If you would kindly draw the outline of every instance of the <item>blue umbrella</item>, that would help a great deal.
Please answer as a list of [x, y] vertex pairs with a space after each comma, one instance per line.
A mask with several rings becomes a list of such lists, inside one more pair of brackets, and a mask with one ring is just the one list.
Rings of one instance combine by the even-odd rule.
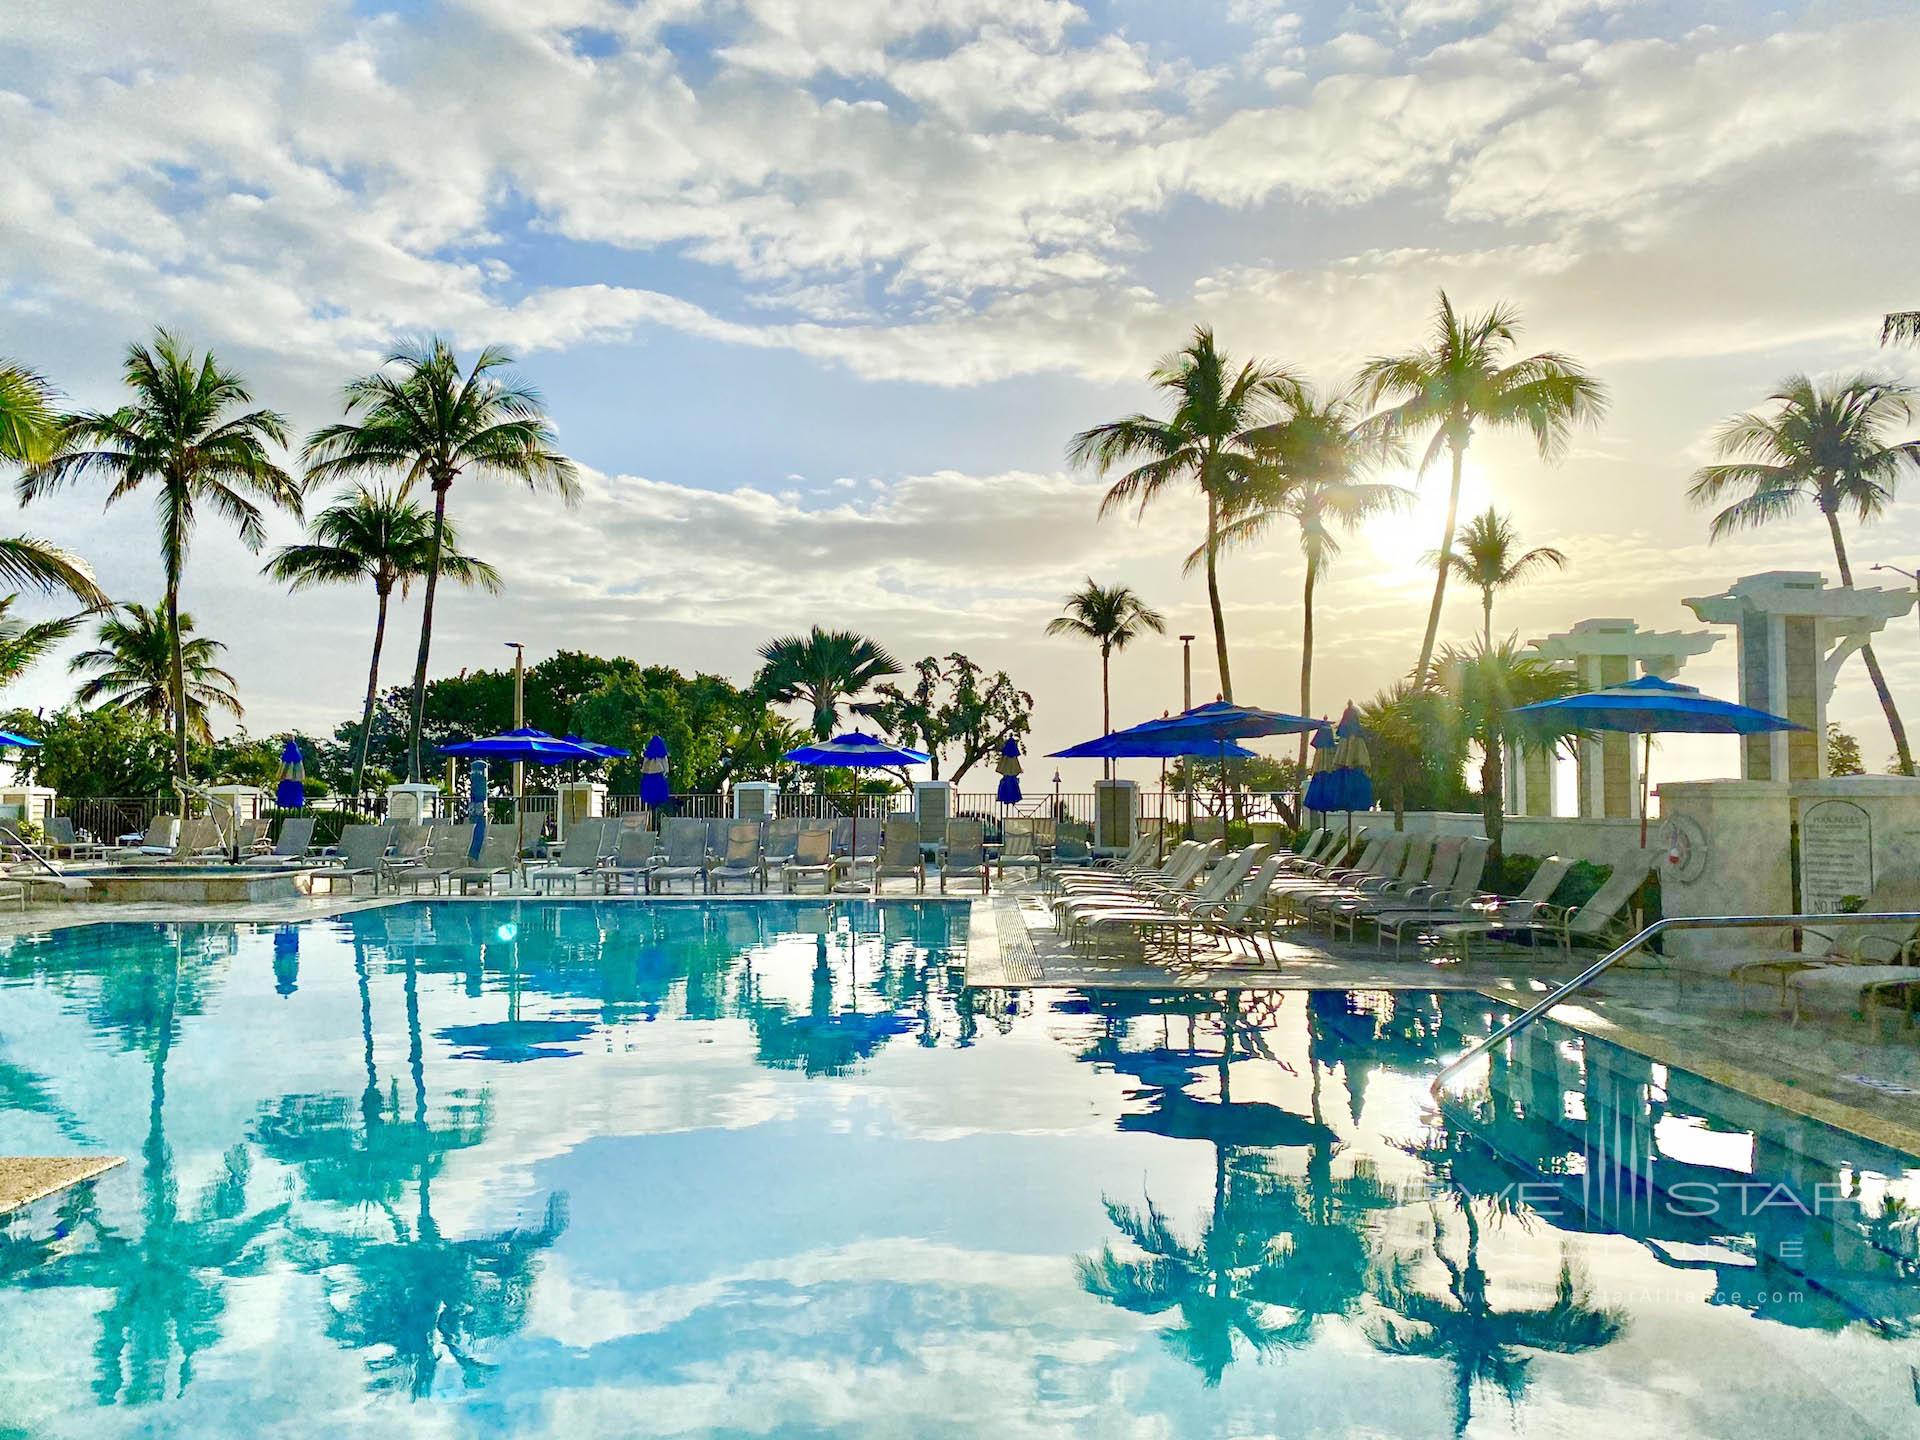
[[570, 735], [564, 737], [566, 743], [573, 744], [590, 751], [595, 755], [603, 759], [614, 759], [629, 758], [632, 752], [623, 748], [605, 745], [585, 740], [575, 735]]
[[925, 753], [893, 745], [875, 736], [861, 732], [848, 732], [827, 741], [804, 745], [786, 753], [784, 758], [793, 763], [810, 766], [853, 769], [874, 768], [895, 768], [929, 763], [930, 757]]
[[1313, 756], [1311, 772], [1303, 798], [1304, 809], [1324, 814], [1337, 807], [1328, 803], [1329, 773], [1332, 767], [1332, 756], [1336, 743], [1331, 727], [1324, 727], [1314, 732], [1311, 741]]
[[1018, 741], [1010, 737], [1005, 741], [997, 767], [1001, 777], [997, 789], [997, 801], [1003, 805], [1019, 804], [1023, 798], [1020, 782], [1021, 770]]
[[643, 806], [656, 809], [670, 803], [670, 790], [668, 776], [669, 750], [663, 738], [655, 733], [644, 747], [640, 795]]
[[1350, 834], [1352, 811], [1370, 809], [1374, 800], [1374, 789], [1367, 769], [1370, 761], [1358, 712], [1349, 701], [1334, 731], [1336, 743], [1332, 753], [1330, 766], [1323, 777], [1325, 784], [1321, 795], [1328, 810], [1341, 810], [1347, 813]]
[[290, 738], [282, 750], [280, 772], [275, 794], [276, 804], [282, 809], [301, 809], [305, 806], [304, 765], [303, 757], [296, 741]]
[[1144, 727], [1137, 726], [1130, 729], [1111, 733], [1050, 754], [1048, 758], [1086, 758], [1090, 759], [1155, 758], [1159, 759], [1198, 756], [1209, 758], [1256, 759], [1257, 752], [1231, 741], [1222, 742], [1205, 738], [1174, 734], [1149, 735], [1141, 733]]
[[[1202, 737], [1223, 743], [1217, 754], [1225, 762], [1224, 741], [1310, 732], [1324, 726], [1319, 719], [1219, 701], [1214, 701], [1185, 711], [1178, 715], [1146, 723], [1136, 728], [1150, 734], [1170, 733]], [[1222, 816], [1226, 814], [1227, 767], [1222, 763], [1220, 786]]]
[[17, 747], [24, 748], [41, 746], [41, 742], [9, 731], [0, 730], [0, 747]]
[[439, 753], [453, 756], [542, 765], [595, 760], [603, 758], [584, 743], [561, 739], [534, 728], [521, 728], [491, 737], [437, 747]]
[[1641, 845], [1646, 844], [1648, 779], [1652, 736], [1657, 733], [1697, 733], [1750, 734], [1806, 729], [1797, 723], [1764, 711], [1704, 695], [1698, 689], [1650, 675], [1615, 687], [1512, 708], [1508, 714], [1566, 731], [1593, 730], [1639, 734], [1646, 737], [1643, 761], [1641, 808]]

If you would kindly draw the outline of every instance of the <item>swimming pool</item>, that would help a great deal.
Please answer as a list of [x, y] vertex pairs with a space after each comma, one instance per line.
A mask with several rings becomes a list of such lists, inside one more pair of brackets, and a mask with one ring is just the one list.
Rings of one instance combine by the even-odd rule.
[[1426, 1113], [1427, 1078], [1500, 1013], [1475, 995], [967, 993], [960, 984], [967, 906], [857, 902], [545, 903], [415, 903], [297, 925], [97, 926], [0, 943], [0, 1154], [115, 1149], [127, 1166], [0, 1229], [0, 1433], [37, 1436], [1306, 1435], [1911, 1436], [1920, 1426], [1920, 1161], [1789, 1116], [1556, 1025], [1539, 1027], [1446, 1116]]

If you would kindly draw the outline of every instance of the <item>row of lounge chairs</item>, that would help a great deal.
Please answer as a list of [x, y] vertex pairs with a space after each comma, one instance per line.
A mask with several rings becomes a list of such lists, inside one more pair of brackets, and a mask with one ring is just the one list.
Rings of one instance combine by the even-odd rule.
[[154, 817], [144, 833], [123, 844], [110, 845], [80, 837], [70, 816], [52, 816], [46, 821], [44, 849], [54, 859], [192, 863], [231, 858], [236, 853], [244, 864], [282, 866], [298, 864], [309, 858], [316, 822], [310, 816], [283, 819], [277, 836], [272, 833], [269, 819], [247, 819], [223, 823], [213, 817], [191, 817], [183, 821], [169, 813]]

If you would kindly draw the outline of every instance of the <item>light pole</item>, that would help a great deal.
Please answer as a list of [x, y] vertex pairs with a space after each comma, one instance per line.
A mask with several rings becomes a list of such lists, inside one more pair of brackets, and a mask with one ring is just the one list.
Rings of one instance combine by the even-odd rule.
[[1053, 791], [1053, 817], [1057, 832], [1057, 828], [1062, 818], [1060, 798], [1062, 779], [1060, 771], [1057, 767], [1052, 777]]
[[[1916, 590], [1920, 592], [1920, 569], [1910, 571], [1894, 565], [1875, 563], [1869, 568], [1875, 572], [1886, 571], [1900, 575], [1915, 584]], [[1916, 618], [1920, 620], [1920, 604], [1916, 604], [1915, 610]]]
[[[514, 665], [514, 726], [516, 730], [524, 728], [524, 645], [520, 642], [504, 642], [507, 647], [515, 650], [516, 654]], [[512, 785], [514, 800], [516, 828], [520, 826], [523, 795], [524, 762], [515, 761], [512, 771]]]

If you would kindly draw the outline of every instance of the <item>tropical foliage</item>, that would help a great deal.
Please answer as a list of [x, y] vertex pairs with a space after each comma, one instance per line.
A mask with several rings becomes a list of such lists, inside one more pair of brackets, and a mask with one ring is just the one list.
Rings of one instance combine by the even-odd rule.
[[23, 472], [18, 489], [23, 502], [31, 501], [96, 473], [109, 482], [107, 506], [147, 488], [155, 495], [166, 593], [157, 616], [170, 651], [170, 697], [163, 709], [174, 725], [176, 776], [188, 775], [188, 746], [196, 698], [189, 690], [190, 667], [177, 639], [188, 632], [179, 608], [183, 575], [199, 511], [210, 510], [234, 526], [243, 544], [256, 552], [266, 540], [262, 504], [301, 513], [301, 485], [270, 459], [268, 446], [286, 444], [286, 422], [273, 410], [252, 408], [252, 395], [239, 375], [165, 330], [157, 330], [152, 344], [129, 346], [122, 375], [133, 401], [112, 412], [84, 412], [63, 418], [57, 451]]
[[[1112, 654], [1125, 648], [1144, 633], [1165, 633], [1165, 618], [1146, 604], [1132, 588], [1123, 584], [1103, 586], [1089, 576], [1082, 587], [1065, 598], [1063, 613], [1048, 623], [1047, 634], [1077, 636], [1096, 644], [1101, 658], [1102, 735], [1111, 732], [1110, 662]], [[1113, 773], [1110, 761], [1106, 773]]]
[[486, 347], [466, 371], [447, 342], [437, 338], [395, 350], [384, 369], [348, 382], [343, 395], [347, 419], [314, 432], [302, 451], [308, 481], [399, 476], [408, 490], [424, 482], [433, 494], [433, 521], [424, 576], [420, 637], [411, 692], [416, 701], [409, 725], [406, 765], [409, 779], [422, 776], [421, 736], [438, 580], [441, 574], [449, 493], [461, 475], [509, 480], [573, 503], [578, 495], [574, 463], [559, 452], [538, 391], [510, 375], [511, 355], [501, 347]]
[[1523, 652], [1515, 637], [1490, 645], [1482, 642], [1471, 648], [1448, 647], [1439, 657], [1436, 672], [1446, 704], [1444, 713], [1454, 734], [1478, 750], [1480, 757], [1480, 803], [1487, 836], [1490, 841], [1489, 865], [1501, 864], [1505, 793], [1504, 774], [1505, 751], [1509, 743], [1556, 745], [1576, 732], [1567, 728], [1514, 716], [1513, 709], [1573, 694], [1579, 688], [1571, 672]]
[[1296, 394], [1297, 384], [1284, 369], [1253, 360], [1237, 367], [1217, 346], [1211, 329], [1201, 326], [1184, 349], [1160, 360], [1149, 381], [1165, 397], [1168, 413], [1164, 418], [1138, 413], [1085, 430], [1074, 437], [1067, 451], [1071, 462], [1104, 476], [1125, 469], [1108, 488], [1100, 507], [1101, 517], [1132, 507], [1139, 514], [1173, 487], [1184, 485], [1197, 489], [1206, 506], [1206, 525], [1201, 550], [1222, 697], [1231, 702], [1233, 694], [1224, 615], [1217, 578], [1223, 512], [1252, 478], [1258, 464], [1249, 446], [1248, 433], [1274, 419], [1282, 404]]
[[[376, 617], [367, 684], [349, 794], [361, 794], [390, 601], [396, 587], [404, 596], [414, 580], [425, 577], [434, 552], [433, 515], [406, 494], [392, 489], [356, 485], [311, 519], [307, 541], [280, 548], [264, 570], [296, 591], [328, 584], [369, 582], [376, 595]], [[459, 552], [453, 526], [443, 525], [440, 537], [439, 573], [461, 584], [478, 586], [493, 594], [501, 590], [501, 578], [491, 565]]]
[[956, 784], [979, 763], [999, 754], [1007, 740], [1024, 737], [1029, 731], [1034, 698], [1002, 671], [989, 675], [966, 655], [955, 652], [943, 658], [927, 656], [914, 665], [915, 685], [908, 691], [886, 682], [875, 687], [876, 700], [869, 709], [877, 725], [896, 742], [929, 754], [931, 779], [940, 779], [950, 750], [958, 751], [947, 779]]
[[1417, 684], [1426, 680], [1436, 643], [1454, 543], [1466, 452], [1475, 430], [1525, 430], [1544, 460], [1562, 456], [1576, 427], [1597, 422], [1606, 410], [1606, 391], [1575, 359], [1552, 351], [1512, 359], [1520, 320], [1514, 307], [1499, 304], [1477, 315], [1461, 314], [1443, 290], [1439, 295], [1427, 343], [1406, 353], [1369, 360], [1360, 371], [1359, 387], [1368, 404], [1392, 403], [1380, 418], [1398, 434], [1431, 433], [1417, 466], [1422, 475], [1445, 453], [1451, 466], [1448, 506], [1435, 564], [1435, 585], [1414, 679]]
[[[1853, 587], [1852, 571], [1841, 522], [1845, 515], [1864, 525], [1883, 517], [1902, 474], [1920, 465], [1920, 441], [1893, 439], [1892, 431], [1913, 419], [1916, 392], [1906, 384], [1862, 374], [1821, 382], [1800, 373], [1786, 378], [1768, 398], [1769, 409], [1737, 415], [1723, 424], [1712, 440], [1720, 461], [1695, 471], [1688, 494], [1697, 506], [1719, 506], [1709, 530], [1713, 541], [1814, 510], [1824, 519], [1843, 586]], [[1901, 773], [1913, 775], [1913, 759], [1904, 725], [1872, 643], [1866, 643], [1861, 652], [1895, 744]]]
[[[177, 629], [165, 610], [131, 601], [104, 618], [98, 627], [96, 647], [74, 656], [69, 670], [88, 677], [75, 694], [81, 705], [100, 703], [143, 713], [202, 744], [211, 740], [210, 716], [217, 711], [238, 718], [244, 713], [233, 676], [217, 663], [226, 646], [208, 637], [195, 635], [193, 616], [179, 612]], [[175, 674], [184, 675], [185, 713], [177, 712]]]
[[[1455, 576], [1480, 591], [1482, 603], [1482, 644], [1492, 645], [1492, 613], [1495, 594], [1546, 568], [1562, 569], [1568, 562], [1564, 553], [1552, 547], [1537, 547], [1521, 552], [1518, 532], [1510, 518], [1490, 506], [1485, 512], [1472, 518], [1463, 528], [1451, 552], [1443, 559]], [[1430, 564], [1438, 557], [1428, 555]]]
[[829, 738], [839, 726], [843, 705], [856, 714], [868, 714], [869, 708], [856, 702], [880, 681], [900, 672], [899, 664], [885, 649], [867, 637], [848, 631], [828, 630], [816, 625], [807, 634], [778, 637], [761, 646], [758, 653], [762, 662], [751, 687], [768, 702], [804, 707], [812, 733], [819, 739]]

